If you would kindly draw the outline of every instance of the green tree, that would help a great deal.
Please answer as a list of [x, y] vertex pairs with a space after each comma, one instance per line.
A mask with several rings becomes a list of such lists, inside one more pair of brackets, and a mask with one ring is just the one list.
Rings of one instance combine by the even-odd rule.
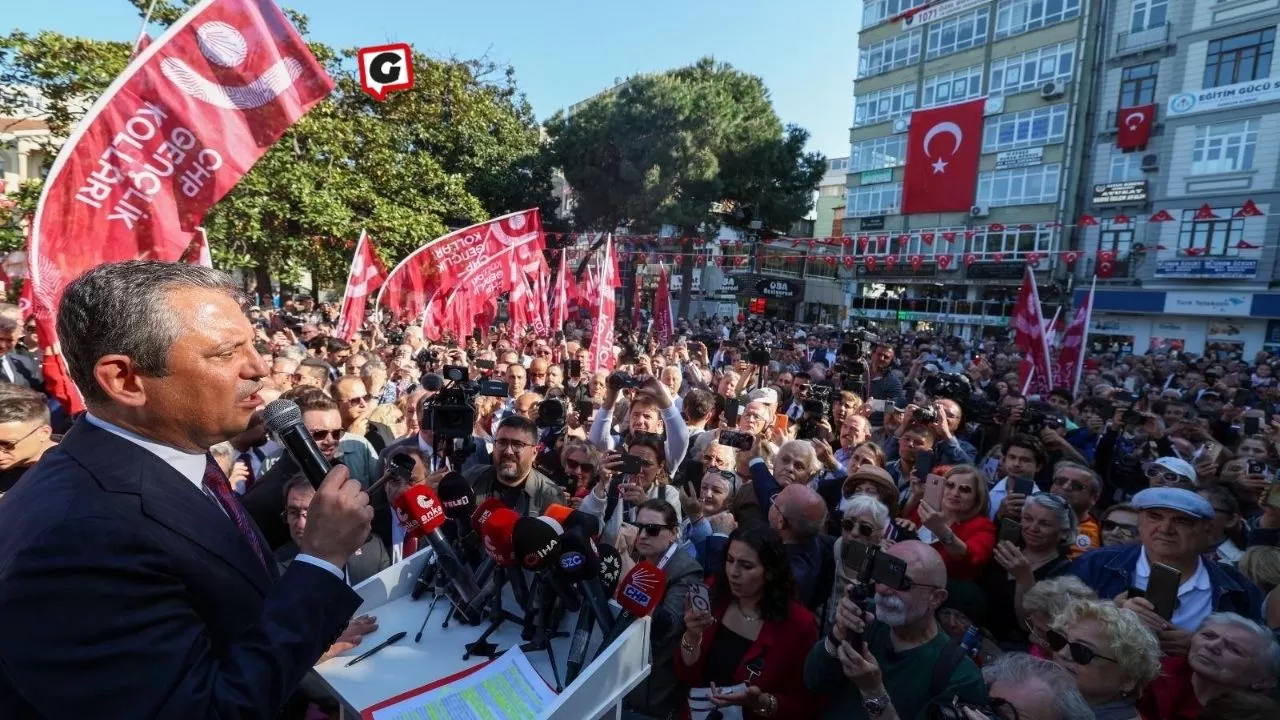
[[[552, 163], [562, 171], [574, 192], [574, 225], [581, 230], [611, 230], [622, 226], [639, 233], [653, 233], [666, 224], [676, 227], [686, 256], [694, 251], [694, 236], [713, 237], [725, 226], [746, 230], [784, 228], [803, 217], [811, 209], [813, 195], [827, 164], [822, 154], [803, 152], [809, 133], [801, 128], [779, 122], [762, 79], [706, 57], [690, 66], [658, 74], [632, 77], [622, 88], [595, 98], [570, 117], [559, 113], [547, 123]], [[693, 265], [685, 262], [679, 315], [688, 315]], [[724, 203], [738, 210], [732, 213], [716, 212]]]
[[[386, 262], [392, 262], [451, 228], [523, 208], [544, 207], [544, 217], [552, 219], [551, 175], [532, 110], [517, 86], [513, 70], [482, 60], [437, 59], [415, 52], [415, 87], [379, 103], [360, 91], [353, 49], [338, 52], [318, 42], [309, 45], [336, 83], [335, 91], [295, 125], [205, 218], [216, 265], [253, 271], [261, 288], [273, 277], [293, 282], [305, 269], [317, 283], [341, 286], [350, 261], [350, 248], [361, 229], [369, 230]], [[0, 38], [0, 86], [36, 88], [48, 101], [53, 132], [63, 138], [88, 106], [84, 101], [100, 94], [126, 65], [133, 49], [130, 42], [98, 42], [43, 31], [32, 35], [16, 31]], [[197, 0], [159, 0], [151, 16], [158, 25], [172, 24]], [[307, 17], [286, 10], [301, 33], [306, 34]], [[143, 14], [151, 0], [127, 0]], [[7, 100], [0, 96], [0, 116]]]

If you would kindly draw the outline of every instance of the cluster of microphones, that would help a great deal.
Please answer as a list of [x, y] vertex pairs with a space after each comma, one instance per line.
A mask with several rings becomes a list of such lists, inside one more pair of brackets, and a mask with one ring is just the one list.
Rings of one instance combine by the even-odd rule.
[[[667, 583], [663, 571], [651, 562], [639, 562], [623, 577], [618, 550], [599, 541], [600, 525], [598, 517], [560, 505], [551, 505], [541, 517], [523, 517], [494, 497], [478, 505], [472, 486], [459, 472], [448, 472], [434, 490], [425, 485], [412, 485], [392, 501], [393, 509], [407, 536], [428, 542], [431, 554], [411, 593], [415, 600], [429, 593], [437, 600], [446, 597], [451, 607], [444, 621], [446, 628], [451, 619], [473, 627], [488, 623], [480, 638], [467, 646], [467, 656], [494, 657], [499, 649], [487, 641], [505, 622], [521, 626], [522, 652], [547, 651], [559, 692], [562, 687], [551, 640], [570, 637], [564, 684], [572, 684], [586, 664], [591, 634], [596, 628], [603, 634], [596, 656], [610, 647], [633, 622], [652, 613], [661, 601]], [[301, 411], [289, 400], [276, 400], [263, 411], [266, 424], [316, 487], [330, 468], [302, 424]], [[560, 630], [570, 614], [577, 613], [571, 633]], [[504, 590], [509, 589], [515, 607], [505, 607]], [[622, 610], [616, 616], [608, 601], [612, 595]]]

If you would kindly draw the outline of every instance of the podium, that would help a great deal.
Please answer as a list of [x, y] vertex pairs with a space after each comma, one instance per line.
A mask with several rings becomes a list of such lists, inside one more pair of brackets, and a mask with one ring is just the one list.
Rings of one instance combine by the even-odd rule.
[[[431, 604], [430, 594], [414, 601], [409, 594], [432, 553], [428, 547], [379, 573], [354, 588], [363, 601], [356, 614], [371, 614], [377, 617], [378, 630], [364, 638], [360, 645], [314, 668], [327, 693], [341, 702], [344, 720], [358, 719], [371, 706], [488, 662], [486, 656], [463, 660], [465, 645], [476, 640], [488, 624], [472, 627], [451, 619], [448, 628], [441, 628], [450, 606], [442, 597], [425, 628], [420, 643], [413, 640]], [[586, 720], [620, 716], [622, 698], [648, 676], [651, 665], [650, 619], [643, 617], [626, 630], [608, 651], [585, 667], [573, 683], [565, 688], [541, 717], [547, 720]], [[505, 622], [489, 639], [502, 651], [522, 644], [520, 625]], [[407, 632], [407, 637], [351, 667], [344, 667], [350, 660], [399, 631]], [[526, 655], [535, 670], [551, 688], [555, 684], [546, 652], [531, 652]], [[570, 637], [551, 640], [562, 679], [569, 650]], [[594, 655], [603, 633], [595, 627], [587, 657]], [[567, 614], [560, 628], [572, 631], [576, 614]], [[503, 605], [513, 610], [517, 607], [508, 590]]]

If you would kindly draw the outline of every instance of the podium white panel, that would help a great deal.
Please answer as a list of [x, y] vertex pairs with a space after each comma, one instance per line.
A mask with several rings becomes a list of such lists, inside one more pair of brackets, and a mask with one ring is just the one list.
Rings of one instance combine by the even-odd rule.
[[[316, 667], [316, 672], [330, 694], [341, 701], [348, 716], [358, 718], [361, 711], [379, 703], [485, 662], [485, 657], [462, 660], [466, 644], [475, 641], [488, 625], [472, 627], [451, 621], [447, 630], [440, 627], [449, 610], [448, 599], [440, 599], [419, 643], [413, 641], [431, 602], [430, 594], [414, 602], [409, 593], [431, 553], [425, 549], [360, 584], [355, 589], [364, 601], [356, 613], [376, 615], [379, 630], [365, 637], [361, 645]], [[559, 695], [543, 717], [552, 720], [591, 720], [612, 711], [629, 691], [647, 677], [651, 666], [649, 618], [635, 622], [607, 652], [582, 670], [582, 674]], [[489, 639], [502, 651], [522, 643], [520, 624], [504, 623]], [[556, 687], [546, 651], [526, 653], [532, 666], [552, 688]], [[344, 667], [348, 661], [402, 630], [408, 636], [354, 666]], [[570, 641], [568, 637], [551, 641], [562, 682]], [[570, 613], [563, 622], [560, 629], [571, 633], [576, 617]], [[589, 652], [594, 653], [602, 636], [598, 628], [594, 630]], [[510, 610], [518, 610], [508, 588], [503, 605]]]

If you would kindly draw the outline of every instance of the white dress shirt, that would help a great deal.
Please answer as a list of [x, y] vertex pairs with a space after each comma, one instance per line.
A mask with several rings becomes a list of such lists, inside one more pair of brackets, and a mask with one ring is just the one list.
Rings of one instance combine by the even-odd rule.
[[[96, 417], [91, 413], [86, 413], [85, 420], [91, 424], [126, 440], [153, 454], [189, 481], [221, 511], [226, 514], [225, 508], [204, 486], [204, 475], [207, 463], [206, 454], [189, 452], [151, 441], [132, 432], [114, 425]], [[325, 560], [306, 554], [300, 554], [294, 559], [325, 569], [340, 578], [345, 578], [342, 569]], [[264, 546], [264, 551], [270, 550]]]
[[[1203, 560], [1198, 560], [1197, 569], [1191, 578], [1183, 580], [1178, 589], [1178, 600], [1171, 622], [1176, 628], [1189, 632], [1195, 632], [1201, 622], [1213, 612], [1213, 598], [1212, 585]], [[1151, 567], [1144, 546], [1140, 553], [1135, 569], [1135, 587], [1146, 591], [1151, 571]]]

